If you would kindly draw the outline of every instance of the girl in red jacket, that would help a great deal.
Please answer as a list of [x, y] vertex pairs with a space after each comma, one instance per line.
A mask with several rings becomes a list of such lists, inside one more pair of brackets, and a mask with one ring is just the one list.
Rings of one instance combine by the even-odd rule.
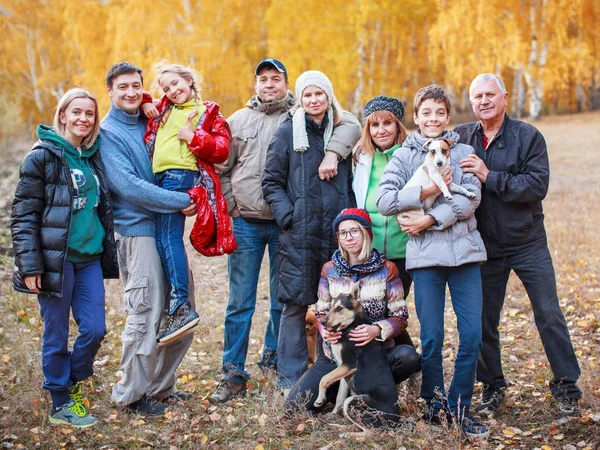
[[[198, 214], [191, 237], [192, 243], [202, 254], [209, 256], [232, 252], [235, 245], [226, 205], [214, 167], [215, 163], [222, 163], [227, 160], [231, 138], [229, 128], [216, 103], [201, 101], [199, 88], [201, 80], [200, 74], [191, 68], [173, 64], [166, 65], [161, 63], [156, 69], [155, 83], [164, 93], [157, 106], [157, 111], [150, 105], [143, 108], [149, 119], [144, 139], [151, 155], [157, 184], [164, 189], [186, 192], [197, 202]], [[159, 345], [166, 345], [192, 332], [198, 324], [199, 316], [190, 303], [189, 285], [189, 267], [183, 241], [185, 215], [178, 213], [157, 215], [157, 248], [171, 286], [168, 312], [169, 318], [167, 330], [159, 338]]]

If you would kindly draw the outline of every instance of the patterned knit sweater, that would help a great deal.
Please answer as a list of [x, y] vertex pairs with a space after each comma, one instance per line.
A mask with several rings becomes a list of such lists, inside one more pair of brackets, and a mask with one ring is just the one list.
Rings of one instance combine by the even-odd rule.
[[398, 270], [392, 262], [386, 260], [382, 253], [374, 249], [369, 261], [363, 264], [350, 267], [347, 260], [342, 257], [339, 249], [335, 252], [331, 260], [323, 266], [318, 290], [318, 300], [316, 308], [316, 318], [321, 319], [329, 312], [332, 299], [341, 294], [350, 294], [353, 285], [357, 280], [360, 284], [359, 300], [369, 321], [381, 327], [381, 340], [389, 341], [389, 345], [393, 345], [393, 339], [406, 329], [408, 318], [408, 310], [403, 295], [403, 289]]

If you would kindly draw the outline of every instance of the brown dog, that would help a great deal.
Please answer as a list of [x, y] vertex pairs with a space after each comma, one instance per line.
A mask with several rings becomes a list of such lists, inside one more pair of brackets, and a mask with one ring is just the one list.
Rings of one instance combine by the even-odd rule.
[[317, 341], [317, 327], [315, 319], [315, 308], [310, 307], [306, 314], [306, 328], [305, 326], [308, 351], [308, 357], [309, 363], [313, 363], [316, 361]]

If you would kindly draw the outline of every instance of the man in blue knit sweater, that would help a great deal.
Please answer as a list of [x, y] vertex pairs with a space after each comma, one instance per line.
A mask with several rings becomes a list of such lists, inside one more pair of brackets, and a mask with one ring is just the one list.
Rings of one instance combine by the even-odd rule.
[[166, 317], [163, 313], [168, 300], [168, 286], [156, 247], [155, 213], [169, 214], [180, 211], [189, 216], [196, 214], [196, 208], [187, 194], [162, 189], [155, 185], [150, 159], [143, 140], [146, 124], [145, 118], [139, 112], [143, 94], [142, 70], [127, 62], [121, 62], [111, 67], [106, 76], [106, 83], [112, 105], [108, 113], [101, 122], [102, 158], [106, 168], [113, 205], [120, 276], [124, 286], [124, 306], [127, 316], [122, 338], [121, 379], [113, 388], [112, 399], [120, 406], [148, 415], [162, 415], [169, 400], [184, 400], [192, 396], [175, 389], [176, 371], [192, 341], [194, 335], [188, 335], [168, 346], [157, 347], [157, 338], [160, 329], [165, 327]]

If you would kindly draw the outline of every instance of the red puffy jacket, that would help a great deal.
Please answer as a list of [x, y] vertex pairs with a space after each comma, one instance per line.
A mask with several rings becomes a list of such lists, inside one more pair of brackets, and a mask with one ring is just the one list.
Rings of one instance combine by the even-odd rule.
[[[194, 248], [204, 256], [216, 256], [232, 253], [237, 247], [225, 198], [222, 193], [220, 182], [214, 168], [214, 164], [223, 163], [228, 159], [231, 138], [231, 134], [228, 124], [220, 113], [218, 103], [204, 101], [206, 109], [200, 118], [192, 140], [188, 145], [189, 150], [197, 157], [200, 179], [200, 185], [191, 189], [187, 192], [195, 202], [198, 212], [190, 236], [190, 240]], [[147, 145], [153, 146], [159, 126], [165, 111], [172, 104], [165, 95], [157, 106], [160, 115], [156, 118], [149, 120], [144, 138]], [[212, 183], [203, 178], [209, 177]]]

